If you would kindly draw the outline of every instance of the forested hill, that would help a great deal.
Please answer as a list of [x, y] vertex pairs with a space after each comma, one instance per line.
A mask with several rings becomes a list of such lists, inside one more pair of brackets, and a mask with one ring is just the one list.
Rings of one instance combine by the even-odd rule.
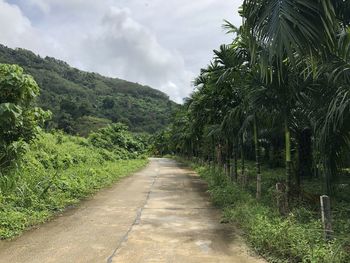
[[91, 130], [104, 126], [111, 122], [121, 122], [128, 125], [132, 131], [152, 133], [162, 128], [168, 124], [170, 117], [177, 105], [169, 99], [167, 95], [159, 91], [149, 87], [119, 79], [113, 78], [108, 78], [96, 73], [90, 73], [79, 70], [70, 66], [64, 62], [50, 57], [42, 58], [30, 51], [22, 49], [13, 49], [0, 45], [0, 63], [18, 64], [25, 69], [26, 73], [30, 74], [35, 78], [41, 89], [41, 94], [38, 101], [38, 106], [53, 111], [53, 116], [49, 127], [62, 129], [70, 133], [85, 135]]

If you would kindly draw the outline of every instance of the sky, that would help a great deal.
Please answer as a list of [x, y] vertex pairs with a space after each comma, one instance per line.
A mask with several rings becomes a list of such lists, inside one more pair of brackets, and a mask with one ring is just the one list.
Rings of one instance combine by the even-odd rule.
[[91, 0], [0, 0], [0, 43], [12, 48], [18, 47], [28, 49], [44, 57], [49, 56], [64, 60], [72, 66], [83, 70], [95, 72], [111, 77], [115, 77], [151, 86], [168, 94], [173, 101], [180, 102], [193, 91], [192, 81], [199, 73], [200, 69], [206, 66], [212, 57], [212, 50], [217, 49], [222, 43], [230, 43], [232, 36], [226, 34], [222, 28], [223, 20], [228, 20], [238, 26], [242, 23], [237, 10], [241, 4], [242, 0]]

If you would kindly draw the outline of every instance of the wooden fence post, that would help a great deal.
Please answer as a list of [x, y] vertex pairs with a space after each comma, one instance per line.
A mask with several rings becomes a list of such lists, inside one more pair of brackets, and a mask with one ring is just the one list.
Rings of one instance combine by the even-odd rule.
[[321, 209], [321, 213], [323, 226], [324, 232], [324, 236], [327, 241], [331, 240], [333, 235], [331, 217], [330, 198], [326, 195], [322, 195], [324, 196], [320, 196]]

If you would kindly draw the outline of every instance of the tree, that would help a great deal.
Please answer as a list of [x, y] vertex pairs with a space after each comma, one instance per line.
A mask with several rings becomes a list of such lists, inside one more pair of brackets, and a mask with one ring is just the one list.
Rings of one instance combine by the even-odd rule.
[[270, 164], [283, 166], [283, 154], [284, 160], [288, 201], [297, 193], [302, 193], [302, 179], [316, 171], [324, 177], [325, 186], [324, 191], [330, 195], [337, 176], [349, 165], [344, 162], [344, 154], [350, 150], [350, 17], [350, 1], [320, 0], [309, 1], [289, 0], [245, 0], [241, 10], [243, 26], [238, 29], [228, 22], [224, 26], [228, 33], [234, 33], [233, 43], [226, 45], [221, 45], [219, 49], [214, 51], [214, 57], [208, 66], [204, 68], [194, 82], [195, 90], [187, 100], [180, 116], [176, 117], [170, 128], [171, 139], [176, 138], [177, 152], [185, 155], [215, 160], [215, 156], [219, 156], [218, 160], [227, 161], [230, 157], [236, 159], [240, 146], [242, 163], [245, 158], [256, 161], [257, 183], [256, 197], [260, 198], [260, 156], [262, 152]]
[[39, 131], [40, 127], [51, 114], [39, 108], [32, 106], [35, 99], [39, 94], [39, 87], [30, 75], [24, 74], [23, 69], [16, 65], [0, 64], [0, 174], [4, 174], [6, 172], [16, 164], [19, 157], [26, 151], [28, 144], [35, 139]]
[[[349, 28], [350, 22], [350, 6], [349, 1], [326, 0], [310, 1], [287, 0], [283, 1], [275, 0], [245, 0], [243, 6], [241, 14], [245, 19], [244, 28], [251, 36], [250, 48], [253, 54], [253, 62], [259, 54], [264, 79], [268, 81], [269, 75], [273, 73], [277, 75], [278, 82], [288, 89], [292, 87], [289, 82], [289, 78], [285, 78], [285, 71], [291, 71], [313, 81], [313, 91], [308, 93], [314, 109], [309, 111], [309, 118], [313, 120], [312, 129], [316, 139], [316, 150], [320, 153], [317, 161], [323, 172], [327, 193], [332, 195], [332, 183], [341, 169], [342, 165], [339, 155], [345, 148], [350, 149], [349, 137], [349, 128], [347, 124], [349, 119], [350, 97], [348, 93], [350, 82], [350, 62], [349, 58], [350, 36]], [[285, 117], [286, 151], [287, 168], [289, 162], [290, 142], [291, 108], [286, 107]], [[264, 46], [267, 50], [262, 53], [257, 52], [259, 46]], [[319, 96], [319, 88], [322, 94], [330, 94], [330, 96]], [[288, 90], [287, 94], [295, 94], [294, 90]]]

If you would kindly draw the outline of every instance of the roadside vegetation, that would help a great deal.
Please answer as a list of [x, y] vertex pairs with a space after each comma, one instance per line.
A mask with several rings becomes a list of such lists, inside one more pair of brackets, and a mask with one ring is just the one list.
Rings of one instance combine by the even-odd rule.
[[[336, 238], [329, 242], [325, 242], [319, 212], [318, 204], [311, 205], [301, 201], [291, 209], [287, 216], [281, 217], [276, 204], [276, 193], [273, 185], [284, 177], [283, 169], [271, 169], [264, 167], [262, 174], [265, 179], [261, 190], [266, 193], [259, 202], [255, 197], [255, 190], [256, 184], [254, 180], [255, 170], [253, 162], [248, 161], [246, 168], [249, 182], [245, 188], [233, 181], [220, 166], [204, 165], [196, 160], [189, 161], [181, 158], [177, 159], [192, 167], [208, 184], [208, 189], [213, 203], [223, 211], [222, 223], [234, 223], [242, 229], [247, 240], [255, 250], [270, 262], [293, 262], [344, 263], [350, 261], [349, 247], [350, 243], [349, 234], [350, 223], [347, 217], [341, 214], [345, 211], [344, 202], [332, 202], [334, 215], [340, 220], [335, 221], [334, 228], [336, 233]], [[305, 187], [319, 186], [316, 181], [307, 182]]]
[[[224, 209], [227, 220], [238, 222], [247, 233], [247, 238], [259, 252], [289, 262], [349, 262], [350, 212], [350, 157], [350, 69], [350, 1], [309, 1], [245, 0], [240, 11], [244, 23], [239, 29], [227, 21], [223, 28], [234, 37], [232, 43], [220, 46], [207, 67], [203, 68], [194, 82], [195, 90], [174, 117], [172, 124], [154, 137], [155, 152], [161, 154], [173, 154], [203, 164], [198, 171], [208, 180], [213, 200]], [[330, 199], [331, 209], [330, 224], [321, 224], [320, 195]]]
[[41, 133], [37, 141], [30, 146], [30, 150], [24, 155], [18, 168], [6, 175], [0, 177], [0, 239], [10, 238], [16, 236], [29, 227], [34, 226], [47, 220], [57, 213], [63, 211], [66, 207], [77, 204], [80, 200], [90, 196], [102, 188], [110, 185], [123, 177], [127, 176], [145, 166], [149, 161], [145, 158], [130, 159], [128, 155], [133, 154], [123, 150], [120, 154], [106, 149], [93, 146], [88, 139], [70, 136], [59, 133]]
[[15, 65], [0, 64], [0, 225], [0, 239], [12, 238], [26, 229], [48, 220], [52, 216], [70, 206], [76, 204], [82, 199], [90, 196], [98, 190], [111, 184], [143, 167], [148, 163], [147, 156], [147, 137], [132, 134], [124, 124], [116, 123], [89, 134], [86, 138], [71, 136], [59, 131], [44, 132], [41, 128], [51, 116], [50, 112], [34, 107], [35, 100], [39, 93], [39, 87], [31, 76], [24, 73], [23, 69]]

